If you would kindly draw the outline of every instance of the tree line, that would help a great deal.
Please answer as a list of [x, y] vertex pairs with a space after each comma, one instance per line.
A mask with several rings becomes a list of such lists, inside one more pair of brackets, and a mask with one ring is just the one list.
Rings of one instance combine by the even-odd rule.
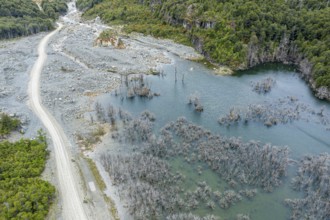
[[78, 8], [78, 9], [83, 10], [85, 10], [91, 8], [95, 5], [103, 1], [101, 0], [77, 0], [76, 3], [76, 4]]
[[31, 0], [0, 0], [0, 39], [6, 39], [29, 35], [38, 33], [42, 31], [48, 31], [54, 29], [54, 22], [60, 15], [64, 14], [67, 10], [66, 0], [58, 0], [52, 1], [48, 0], [44, 0], [41, 5], [41, 11], [35, 2]]
[[190, 42], [208, 58], [215, 63], [228, 66], [235, 70], [250, 67], [249, 58], [252, 52], [262, 59], [266, 60], [279, 61], [271, 57], [286, 46], [287, 57], [291, 55], [295, 60], [299, 55], [301, 59], [307, 58], [312, 64], [312, 77], [318, 87], [323, 86], [330, 88], [330, 16], [330, 2], [326, 0], [321, 1], [311, 0], [300, 1], [296, 0], [276, 0], [272, 1], [252, 0], [211, 0], [205, 1], [195, 0], [185, 1], [165, 0], [161, 1], [147, 0], [136, 1], [132, 0], [121, 1], [117, 0], [104, 0], [97, 4], [92, 0], [81, 0], [77, 2], [90, 2], [83, 7], [91, 8], [85, 12], [84, 17], [92, 17], [98, 15], [106, 22], [114, 24], [126, 24], [126, 31], [136, 31], [160, 37], [172, 38], [180, 42]]

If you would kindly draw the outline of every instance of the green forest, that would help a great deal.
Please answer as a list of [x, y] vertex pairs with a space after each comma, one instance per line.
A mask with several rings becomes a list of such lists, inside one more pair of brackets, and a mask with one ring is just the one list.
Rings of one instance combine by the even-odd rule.
[[[39, 178], [45, 167], [45, 163], [48, 155], [47, 146], [44, 136], [41, 131], [35, 140], [25, 139], [12, 143], [7, 140], [0, 142], [0, 153], [1, 157], [0, 164], [0, 219], [45, 219], [48, 213], [49, 208], [55, 196], [55, 188], [49, 183]], [[1, 130], [0, 129], [1, 134], [7, 134], [16, 129], [19, 123], [20, 123], [18, 119], [12, 119], [7, 115], [2, 115], [0, 122]]]
[[40, 10], [37, 4], [31, 0], [0, 0], [0, 39], [6, 39], [29, 35], [38, 33], [42, 31], [48, 31], [54, 29], [54, 22], [59, 16], [67, 11], [67, 6], [65, 0], [44, 0], [41, 5], [42, 10]]
[[[312, 64], [312, 78], [318, 87], [324, 86], [330, 89], [330, 0], [274, 0], [270, 1], [256, 0], [167, 0], [160, 1], [150, 0], [77, 0], [78, 8], [85, 10], [84, 17], [89, 19], [99, 15], [103, 21], [112, 24], [124, 24], [127, 32], [140, 32], [158, 37], [171, 38], [178, 42], [192, 45], [214, 64], [230, 66], [234, 70], [245, 69], [255, 65], [249, 61], [251, 54], [253, 54], [266, 62], [285, 61], [293, 64], [299, 60], [308, 59]], [[285, 54], [283, 59], [275, 54], [284, 47]]]
[[1, 113], [0, 116], [0, 137], [8, 134], [12, 131], [16, 130], [20, 125], [20, 123], [19, 119], [11, 117], [7, 114]]

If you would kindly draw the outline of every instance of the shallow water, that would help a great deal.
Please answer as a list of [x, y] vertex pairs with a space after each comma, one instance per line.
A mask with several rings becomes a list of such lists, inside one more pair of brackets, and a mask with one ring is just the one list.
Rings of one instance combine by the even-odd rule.
[[[325, 128], [330, 128], [330, 125], [324, 125], [318, 122], [318, 115], [305, 113], [304, 118], [309, 120], [302, 120], [285, 124], [281, 124], [267, 128], [262, 123], [251, 122], [246, 125], [240, 124], [228, 127], [219, 125], [217, 121], [219, 117], [229, 113], [232, 107], [246, 109], [249, 104], [255, 104], [267, 102], [271, 103], [288, 96], [298, 98], [298, 100], [317, 112], [324, 106], [324, 113], [329, 115], [330, 109], [329, 103], [321, 101], [315, 98], [304, 81], [300, 79], [293, 67], [276, 64], [263, 65], [237, 74], [233, 76], [214, 76], [212, 71], [197, 63], [175, 58], [175, 64], [163, 66], [166, 76], [149, 76], [145, 77], [153, 92], [159, 92], [161, 96], [150, 99], [145, 98], [123, 99], [112, 94], [103, 95], [98, 99], [105, 107], [110, 104], [128, 111], [136, 115], [147, 109], [156, 115], [155, 132], [167, 123], [183, 116], [189, 120], [221, 135], [240, 137], [244, 140], [258, 140], [262, 142], [280, 146], [288, 146], [290, 150], [290, 158], [298, 160], [307, 154], [318, 154], [322, 152], [330, 152], [330, 131]], [[217, 208], [213, 211], [204, 207], [194, 211], [198, 215], [212, 214], [220, 216], [224, 219], [232, 219], [239, 213], [248, 214], [251, 219], [288, 219], [291, 211], [283, 205], [284, 198], [296, 198], [302, 196], [290, 189], [290, 180], [295, 172], [295, 167], [289, 166], [288, 177], [283, 180], [283, 184], [272, 193], [266, 193], [259, 189], [256, 197], [251, 200], [245, 199], [227, 210]], [[203, 180], [214, 190], [222, 191], [230, 188], [218, 176], [211, 171], [205, 169], [201, 175], [197, 175], [191, 165], [180, 159], [169, 160], [174, 170], [178, 170], [185, 175], [186, 179], [183, 184], [186, 189], [193, 190], [197, 182]], [[271, 76], [277, 82], [269, 94], [261, 95], [252, 91], [251, 82], [259, 81]], [[193, 93], [198, 93], [205, 110], [201, 113], [195, 112], [192, 106], [187, 105], [189, 97]]]

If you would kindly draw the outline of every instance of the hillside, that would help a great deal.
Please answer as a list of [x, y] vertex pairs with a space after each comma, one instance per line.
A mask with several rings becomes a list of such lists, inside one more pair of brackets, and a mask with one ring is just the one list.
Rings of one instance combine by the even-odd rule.
[[309, 0], [304, 1], [292, 0], [285, 1], [281, 0], [270, 1], [254, 0], [213, 0], [203, 1], [191, 0], [187, 1], [165, 0], [161, 1], [149, 0], [134, 1], [130, 0], [121, 1], [117, 0], [78, 0], [77, 4], [80, 9], [88, 10], [84, 13], [85, 18], [92, 18], [99, 15], [105, 23], [116, 24], [124, 24], [127, 32], [136, 31], [160, 37], [172, 38], [179, 42], [190, 43], [209, 60], [218, 65], [225, 65], [235, 70], [243, 70], [261, 63], [272, 62], [281, 62], [298, 65], [302, 75], [314, 90], [319, 98], [325, 98], [330, 99], [329, 91], [330, 87], [330, 16], [330, 2], [326, 0], [321, 1]]
[[54, 28], [54, 21], [58, 18], [60, 14], [64, 14], [67, 9], [66, 0], [58, 0], [54, 1], [46, 0], [41, 3], [42, 11], [40, 10], [38, 6], [34, 1], [30, 0], [0, 0], [0, 39], [5, 39], [34, 34], [43, 31], [48, 31]]

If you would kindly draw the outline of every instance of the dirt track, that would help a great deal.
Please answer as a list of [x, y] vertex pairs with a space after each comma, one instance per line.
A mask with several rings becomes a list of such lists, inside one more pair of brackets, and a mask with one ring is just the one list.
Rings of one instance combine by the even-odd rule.
[[47, 58], [47, 55], [45, 51], [49, 39], [61, 29], [61, 23], [57, 29], [44, 37], [41, 41], [38, 47], [38, 53], [39, 55], [31, 71], [29, 87], [28, 86], [29, 102], [30, 106], [46, 127], [53, 141], [59, 186], [59, 190], [63, 201], [63, 214], [64, 219], [76, 219], [83, 220], [87, 219], [82, 203], [83, 199], [79, 197], [78, 190], [77, 192], [78, 186], [77, 180], [75, 176], [71, 162], [67, 146], [70, 144], [67, 139], [61, 128], [56, 121], [41, 103], [40, 98], [40, 75], [44, 64]]
[[[55, 185], [59, 193], [48, 219], [114, 219], [109, 210], [109, 205], [104, 199], [104, 193], [114, 200], [120, 219], [130, 219], [124, 204], [118, 196], [108, 177], [103, 177], [107, 185], [107, 191], [100, 190], [84, 158], [90, 156], [98, 166], [98, 154], [92, 154], [79, 146], [76, 134], [81, 134], [85, 136], [99, 125], [90, 121], [90, 117], [93, 113], [96, 96], [113, 90], [118, 87], [120, 80], [120, 75], [132, 72], [137, 73], [146, 73], [153, 69], [158, 69], [164, 64], [171, 62], [173, 56], [187, 57], [187, 58], [199, 56], [193, 49], [175, 44], [170, 41], [156, 39], [136, 34], [127, 36], [123, 40], [127, 49], [117, 49], [113, 47], [94, 46], [95, 39], [102, 30], [109, 27], [104, 25], [97, 19], [88, 22], [80, 20], [80, 13], [75, 9], [73, 1], [68, 14], [59, 20], [64, 26], [49, 34], [43, 33], [13, 40], [0, 42], [0, 105], [0, 111], [16, 114], [23, 122], [22, 130], [26, 138], [34, 138], [38, 129], [48, 130], [50, 156], [43, 174], [43, 178]], [[102, 144], [108, 147], [112, 146], [105, 138]], [[96, 184], [94, 188], [89, 186]]]

